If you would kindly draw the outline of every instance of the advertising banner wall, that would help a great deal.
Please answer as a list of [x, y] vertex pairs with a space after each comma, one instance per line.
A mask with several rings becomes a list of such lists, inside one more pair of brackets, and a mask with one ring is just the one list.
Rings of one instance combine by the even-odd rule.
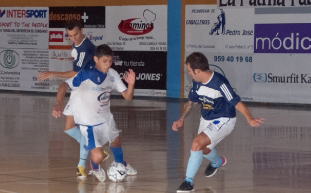
[[185, 32], [186, 36], [185, 41], [185, 46], [187, 51], [214, 52], [230, 52], [253, 53], [254, 18], [254, 9], [218, 9], [216, 5], [186, 5], [186, 14]]
[[[311, 80], [309, 61], [311, 60], [310, 52], [311, 48], [311, 37], [309, 33], [311, 27], [310, 16], [310, 8], [289, 8], [283, 9], [279, 8], [243, 9], [219, 9], [212, 5], [188, 5], [186, 8], [186, 56], [196, 51], [202, 52], [208, 59], [212, 70], [219, 72], [225, 76], [229, 81], [231, 85], [243, 101], [267, 102], [278, 103], [311, 103], [309, 95]], [[191, 88], [191, 78], [185, 67], [185, 80], [184, 95], [186, 98]], [[202, 23], [208, 23], [207, 21], [215, 19], [215, 14], [219, 23], [212, 21], [217, 25], [217, 29], [213, 30], [213, 34], [205, 34], [206, 29], [211, 29], [210, 25], [202, 25]], [[214, 47], [203, 46], [208, 43], [211, 45], [211, 41]], [[230, 29], [234, 29], [238, 33], [232, 34]], [[205, 18], [206, 22], [199, 21]], [[241, 35], [244, 31], [247, 35]], [[224, 28], [224, 34], [221, 33]], [[225, 22], [225, 26], [221, 26]], [[216, 38], [218, 42], [214, 42]], [[221, 15], [224, 14], [225, 18]], [[213, 36], [218, 33], [219, 35]]]
[[21, 48], [44, 49], [48, 49], [48, 41], [49, 17], [49, 7], [0, 7], [0, 48], [13, 48], [17, 49]]
[[43, 81], [37, 81], [38, 74], [45, 71], [52, 71], [63, 72], [73, 70], [73, 58], [71, 54], [72, 46], [72, 42], [69, 38], [65, 26], [66, 22], [70, 20], [80, 20], [83, 24], [83, 34], [96, 46], [103, 44], [107, 44], [115, 51], [113, 67], [123, 76], [124, 72], [133, 69], [136, 73], [135, 96], [166, 96], [167, 40], [167, 6], [161, 5], [154, 5], [150, 6], [115, 6], [107, 7], [103, 6], [91, 7], [52, 7], [48, 8], [44, 7], [37, 8], [27, 7], [0, 7], [0, 39], [2, 43], [0, 45], [0, 90], [17, 90], [51, 92], [57, 92], [59, 84], [65, 79], [57, 78], [53, 78]]
[[159, 5], [157, 6], [111, 6], [107, 7], [107, 19], [106, 23], [107, 37], [107, 44], [112, 47], [113, 50], [120, 51], [131, 51], [135, 50], [140, 51], [166, 51], [167, 47], [167, 5]]
[[141, 96], [166, 96], [166, 64], [167, 52], [137, 51], [114, 51], [114, 63], [112, 67], [119, 72], [121, 77], [124, 75], [124, 72], [130, 70], [128, 69], [133, 69], [136, 74], [135, 91], [134, 95]]

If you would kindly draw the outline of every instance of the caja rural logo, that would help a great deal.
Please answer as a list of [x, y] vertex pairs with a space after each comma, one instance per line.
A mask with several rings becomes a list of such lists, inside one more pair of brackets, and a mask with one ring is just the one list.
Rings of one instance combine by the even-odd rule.
[[118, 29], [123, 33], [129, 35], [143, 35], [151, 32], [154, 28], [153, 20], [154, 22], [156, 18], [156, 14], [149, 10], [149, 9], [145, 9], [143, 13], [143, 18], [133, 18], [125, 20], [122, 20], [118, 26]]
[[4, 67], [4, 68], [11, 69], [12, 69], [18, 66], [19, 62], [19, 54], [16, 52], [12, 50], [2, 50], [4, 51], [0, 52], [0, 65]]

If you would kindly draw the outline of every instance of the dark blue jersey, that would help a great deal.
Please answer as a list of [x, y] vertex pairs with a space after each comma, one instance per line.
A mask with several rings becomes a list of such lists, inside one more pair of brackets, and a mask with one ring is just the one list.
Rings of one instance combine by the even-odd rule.
[[211, 120], [222, 117], [227, 117], [232, 118], [236, 116], [236, 112], [235, 107], [240, 100], [240, 97], [234, 92], [227, 79], [223, 76], [217, 72], [213, 72], [211, 79], [207, 83], [195, 82], [193, 80], [193, 86], [189, 93], [188, 97], [190, 101], [201, 103], [201, 113], [202, 117], [206, 120]]
[[82, 69], [91, 69], [89, 68], [95, 67], [94, 54], [95, 47], [93, 43], [87, 38], [84, 38], [80, 45], [77, 46], [73, 44], [73, 49], [71, 53], [71, 54], [74, 59], [73, 65], [73, 69], [75, 72], [79, 72]]

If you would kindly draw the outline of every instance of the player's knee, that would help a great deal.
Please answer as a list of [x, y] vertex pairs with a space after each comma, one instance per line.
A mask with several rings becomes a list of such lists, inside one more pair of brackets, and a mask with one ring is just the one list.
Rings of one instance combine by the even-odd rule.
[[112, 147], [117, 147], [121, 146], [121, 139], [119, 135], [110, 145]]
[[93, 155], [92, 156], [92, 161], [96, 164], [100, 164], [102, 161], [104, 157], [103, 154], [98, 153]]
[[203, 150], [204, 147], [202, 143], [199, 139], [195, 138], [192, 143], [192, 148], [191, 149], [192, 151], [196, 151]]

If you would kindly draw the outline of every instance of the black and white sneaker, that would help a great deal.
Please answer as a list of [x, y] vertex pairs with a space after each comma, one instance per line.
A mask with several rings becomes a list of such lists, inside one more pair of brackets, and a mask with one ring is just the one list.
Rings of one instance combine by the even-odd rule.
[[215, 174], [216, 174], [217, 171], [220, 166], [224, 166], [227, 162], [226, 158], [224, 157], [220, 158], [222, 159], [222, 164], [218, 167], [214, 168], [216, 167], [213, 167], [210, 163], [208, 166], [205, 171], [205, 176], [207, 177], [211, 177]]
[[192, 183], [184, 181], [177, 190], [177, 192], [190, 192], [194, 191], [194, 189], [193, 185], [190, 184]]

